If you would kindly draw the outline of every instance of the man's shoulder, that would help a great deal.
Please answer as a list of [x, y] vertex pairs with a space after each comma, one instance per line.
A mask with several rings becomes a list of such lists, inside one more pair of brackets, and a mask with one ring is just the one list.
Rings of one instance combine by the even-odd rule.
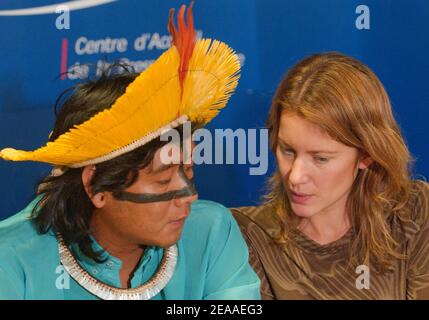
[[57, 275], [57, 268], [59, 264], [58, 248], [56, 237], [51, 233], [39, 234], [32, 220], [32, 211], [38, 200], [36, 197], [28, 206], [18, 213], [5, 220], [0, 222], [0, 287], [6, 288], [4, 292], [0, 292], [0, 298], [15, 299], [23, 299], [24, 297], [32, 299], [39, 299], [45, 297], [61, 298], [61, 292], [58, 291], [59, 296], [56, 296], [51, 289], [56, 284], [55, 279]]
[[218, 203], [207, 200], [196, 200], [191, 206], [190, 214], [186, 222], [183, 235], [185, 238], [192, 237], [203, 237], [219, 235], [222, 231], [229, 230], [231, 226], [235, 222], [229, 209]]
[[207, 200], [198, 200], [194, 202], [193, 202], [191, 206], [191, 215], [195, 215], [195, 214], [208, 216], [212, 217], [214, 216], [218, 217], [222, 217], [231, 215], [231, 212], [226, 207], [219, 203], [213, 201]]
[[38, 198], [36, 198], [22, 210], [16, 214], [0, 222], [0, 251], [13, 249], [16, 252], [21, 250], [30, 249], [39, 246], [43, 247], [48, 239], [52, 238], [50, 234], [42, 235], [38, 233], [32, 221], [31, 215], [32, 211], [38, 200]]
[[26, 237], [34, 235], [35, 231], [34, 227], [32, 226], [31, 217], [32, 210], [36, 203], [35, 204], [36, 198], [22, 210], [14, 215], [0, 222], [0, 243], [3, 243], [9, 239], [14, 240], [19, 240], [20, 237]]

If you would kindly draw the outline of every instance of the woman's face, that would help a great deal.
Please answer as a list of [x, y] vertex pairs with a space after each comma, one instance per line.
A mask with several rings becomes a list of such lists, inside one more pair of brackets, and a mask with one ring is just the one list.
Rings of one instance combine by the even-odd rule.
[[297, 215], [302, 218], [309, 218], [319, 215], [337, 216], [345, 213], [346, 202], [358, 170], [366, 167], [362, 158], [356, 148], [349, 147], [333, 139], [314, 124], [296, 115], [289, 113], [282, 113], [280, 121], [276, 154], [279, 170], [283, 179], [283, 183], [293, 211]]

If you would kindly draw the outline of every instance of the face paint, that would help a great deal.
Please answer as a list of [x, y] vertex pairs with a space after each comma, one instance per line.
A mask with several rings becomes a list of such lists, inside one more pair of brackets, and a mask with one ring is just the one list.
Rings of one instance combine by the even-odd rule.
[[168, 201], [172, 200], [176, 198], [187, 197], [197, 194], [193, 180], [194, 179], [189, 179], [184, 171], [183, 166], [180, 166], [178, 170], [178, 174], [181, 179], [185, 182], [186, 186], [179, 190], [175, 190], [160, 194], [144, 193], [134, 193], [123, 191], [114, 195], [116, 199], [124, 201], [128, 201], [138, 203], [150, 203], [157, 202]]

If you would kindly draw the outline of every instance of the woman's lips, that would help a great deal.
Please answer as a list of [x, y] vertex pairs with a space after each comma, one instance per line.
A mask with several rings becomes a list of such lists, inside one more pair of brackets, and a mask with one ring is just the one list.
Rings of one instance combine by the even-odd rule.
[[300, 204], [304, 204], [313, 196], [311, 195], [299, 193], [291, 192], [291, 200], [293, 203]]

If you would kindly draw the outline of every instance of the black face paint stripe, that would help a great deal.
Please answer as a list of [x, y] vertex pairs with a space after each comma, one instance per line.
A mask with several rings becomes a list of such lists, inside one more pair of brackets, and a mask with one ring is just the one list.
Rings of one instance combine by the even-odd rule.
[[178, 170], [178, 174], [187, 186], [181, 189], [168, 192], [162, 194], [138, 193], [140, 194], [123, 191], [113, 196], [118, 200], [127, 201], [138, 203], [147, 203], [158, 202], [169, 201], [175, 198], [188, 197], [197, 194], [193, 180], [194, 179], [189, 179], [184, 171], [183, 166], [180, 166]]

